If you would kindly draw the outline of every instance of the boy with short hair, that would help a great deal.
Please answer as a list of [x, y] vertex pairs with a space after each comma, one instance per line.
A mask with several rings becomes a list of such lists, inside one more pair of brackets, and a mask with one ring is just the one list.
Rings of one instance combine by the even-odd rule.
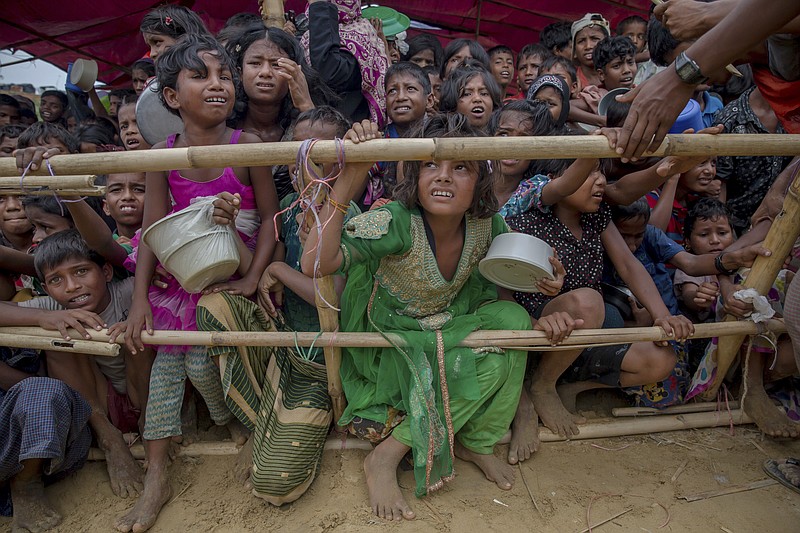
[[552, 55], [542, 44], [526, 44], [521, 50], [517, 59], [517, 83], [519, 90], [519, 99], [525, 99], [529, 88], [533, 82], [541, 73], [541, 67], [544, 61]]
[[487, 51], [490, 59], [490, 70], [500, 87], [502, 92], [502, 99], [506, 98], [508, 88], [514, 78], [514, 58], [513, 51], [507, 46], [503, 45], [499, 45], [492, 48]]
[[637, 65], [635, 60], [636, 48], [633, 42], [627, 37], [608, 37], [599, 42], [593, 51], [593, 60], [604, 89], [610, 91], [619, 88], [632, 88], [637, 70]]
[[573, 47], [571, 30], [572, 22], [568, 21], [558, 21], [545, 26], [540, 32], [539, 37], [541, 44], [554, 55], [562, 57], [572, 62], [573, 51]]
[[440, 70], [434, 66], [423, 67], [423, 71], [428, 77], [431, 86], [433, 98], [429, 108], [428, 107], [427, 112], [432, 113], [438, 112], [439, 103], [441, 96], [442, 78], [441, 80]]
[[[34, 258], [36, 271], [49, 295], [18, 303], [0, 302], [0, 326], [36, 326], [58, 331], [69, 341], [68, 328], [73, 328], [88, 339], [87, 327], [98, 330], [125, 319], [132, 301], [133, 278], [113, 283], [111, 266], [97, 253], [89, 249], [77, 230], [67, 230], [49, 236], [38, 245]], [[92, 406], [89, 423], [97, 438], [98, 444], [105, 453], [112, 491], [119, 496], [134, 496], [141, 490], [142, 471], [132, 456], [122, 436], [123, 432], [138, 431], [141, 412], [147, 397], [147, 390], [142, 390], [141, 383], [149, 378], [151, 361], [138, 355], [134, 357], [124, 349], [124, 357], [109, 358], [47, 351], [48, 371], [53, 378], [59, 379], [77, 391]]]
[[622, 36], [630, 38], [636, 48], [636, 60], [638, 69], [633, 84], [638, 85], [651, 77], [662, 69], [655, 64], [651, 59], [647, 46], [647, 36], [648, 24], [646, 20], [638, 15], [632, 15], [625, 18], [618, 23], [616, 30], [617, 36]]
[[129, 101], [125, 100], [119, 107], [117, 111], [117, 116], [119, 128], [119, 138], [125, 150], [146, 150], [152, 147], [143, 137], [139, 129], [135, 111], [136, 105], [136, 100]]
[[4, 126], [0, 127], [0, 157], [12, 157], [14, 152], [17, 148], [18, 137], [25, 131], [26, 127], [15, 124], [9, 124]]
[[[19, 137], [17, 141], [17, 149], [30, 148], [39, 148], [38, 152], [50, 152], [50, 155], [79, 153], [80, 149], [79, 140], [60, 124], [52, 122], [37, 122], [26, 129]], [[33, 164], [32, 169], [34, 170], [39, 167]]]
[[0, 94], [0, 126], [3, 126], [11, 124], [19, 124], [20, 120], [20, 105], [18, 101], [10, 95]]
[[399, 137], [420, 122], [424, 117], [427, 109], [432, 103], [432, 88], [429, 78], [417, 64], [409, 62], [400, 62], [391, 66], [387, 71], [385, 76], [386, 106], [387, 115], [391, 122], [386, 128], [385, 136], [390, 138]]
[[570, 84], [570, 95], [573, 99], [578, 97], [581, 89], [578, 78], [576, 69], [571, 61], [561, 56], [551, 55], [542, 62], [540, 70], [540, 75], [545, 74], [550, 74], [559, 75]]
[[53, 90], [47, 90], [41, 94], [39, 113], [43, 122], [65, 125], [64, 115], [67, 109], [69, 102], [67, 96], [63, 91]]

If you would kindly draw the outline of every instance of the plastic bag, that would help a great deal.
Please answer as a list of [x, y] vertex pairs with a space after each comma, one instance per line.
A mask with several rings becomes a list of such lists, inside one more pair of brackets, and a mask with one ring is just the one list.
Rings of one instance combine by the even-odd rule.
[[237, 270], [240, 260], [237, 244], [237, 236], [233, 225], [218, 225], [213, 220], [213, 204], [217, 196], [195, 198], [192, 204], [180, 211], [173, 213], [151, 225], [142, 235], [142, 239], [151, 249], [166, 270], [175, 277], [187, 293], [199, 293], [211, 284], [228, 280]]

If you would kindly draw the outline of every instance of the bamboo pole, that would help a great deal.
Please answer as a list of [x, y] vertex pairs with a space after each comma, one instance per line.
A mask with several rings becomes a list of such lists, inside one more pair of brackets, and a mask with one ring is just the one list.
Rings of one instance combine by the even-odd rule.
[[[319, 318], [321, 331], [330, 332], [336, 332], [339, 328], [339, 317], [338, 310], [339, 300], [334, 285], [334, 275], [329, 275], [319, 278], [315, 278], [316, 287], [315, 296], [315, 302]], [[338, 421], [346, 407], [346, 399], [344, 393], [340, 374], [341, 360], [341, 347], [330, 344], [324, 344], [323, 348], [325, 360], [329, 395], [332, 403], [334, 423], [338, 425]], [[327, 191], [324, 187], [320, 187], [315, 198], [310, 198], [311, 209], [306, 212], [305, 225], [314, 232], [316, 225], [314, 211], [326, 201]], [[304, 190], [312, 181], [308, 171], [312, 170], [319, 176], [324, 175], [322, 167], [309, 160], [299, 167], [300, 189]]]
[[284, 23], [284, 5], [283, 0], [260, 0], [259, 2], [261, 9], [262, 19], [266, 27], [273, 27], [283, 29]]
[[91, 187], [93, 188], [71, 189], [66, 189], [49, 188], [33, 190], [25, 189], [8, 189], [0, 188], [0, 196], [49, 196], [56, 195], [69, 198], [87, 196], [99, 197], [105, 194], [105, 187]]
[[[800, 175], [797, 175], [791, 184], [785, 197], [782, 210], [775, 218], [762, 245], [773, 253], [768, 257], [758, 256], [742, 284], [743, 288], [754, 288], [762, 295], [766, 295], [776, 278], [800, 233]], [[718, 391], [746, 336], [744, 333], [719, 339], [715, 356], [717, 364], [715, 379], [702, 395], [703, 399], [710, 400], [716, 397]], [[723, 323], [735, 322], [737, 318], [727, 315]]]
[[65, 340], [61, 338], [47, 338], [53, 336], [54, 332], [50, 331], [48, 336], [28, 335], [24, 335], [13, 333], [0, 333], [0, 346], [19, 348], [29, 348], [39, 350], [57, 351], [91, 355], [114, 357], [119, 355], [119, 345], [87, 340]]
[[[390, 347], [405, 344], [400, 336], [391, 333], [385, 334], [388, 339], [379, 333], [345, 332], [330, 333], [326, 332], [214, 332], [157, 330], [151, 335], [143, 331], [142, 339], [146, 344], [161, 345], [250, 346], [305, 347], [327, 345], [342, 347]], [[558, 347], [601, 343], [610, 345], [637, 342], [653, 342], [672, 339], [659, 327], [588, 329], [575, 331]], [[458, 345], [474, 348], [490, 345], [503, 348], [516, 349], [529, 346], [534, 350], [544, 351], [553, 348], [542, 331], [521, 330], [474, 331]], [[773, 319], [761, 324], [746, 321], [700, 324], [695, 325], [695, 333], [689, 338], [701, 338], [718, 337], [740, 333], [755, 334], [770, 331], [777, 333], [787, 332], [782, 320]], [[52, 337], [55, 332], [34, 327], [0, 327], [0, 333], [12, 335], [24, 335]], [[109, 342], [107, 331], [86, 330], [93, 341]], [[72, 329], [69, 335], [78, 335]], [[121, 336], [117, 342], [124, 342]]]
[[18, 175], [0, 177], [0, 188], [29, 188], [44, 187], [62, 189], [71, 189], [90, 188], [95, 186], [96, 175], [62, 175], [58, 176], [44, 175], [26, 175], [23, 179]]
[[[668, 415], [707, 412], [715, 411], [720, 408], [718, 402], [699, 402], [667, 407], [662, 409], [646, 407], [632, 407], [612, 408], [612, 415], [615, 417], [632, 417], [662, 415]], [[739, 402], [733, 401], [728, 404], [731, 409], [739, 409]]]
[[[573, 157], [593, 157], [614, 158], [620, 156], [609, 148], [607, 138], [598, 135], [582, 136], [414, 139], [379, 139], [355, 145], [346, 140], [345, 147], [347, 161], [358, 162], [427, 160], [432, 159], [459, 159], [472, 160], [517, 158], [524, 159], [543, 159]], [[293, 163], [301, 142], [282, 142], [229, 145], [200, 146], [159, 150], [58, 155], [49, 159], [55, 174], [99, 174], [152, 171], [164, 171], [178, 169], [226, 167], [234, 162], [239, 166], [263, 166]], [[675, 155], [800, 155], [800, 135], [783, 135], [733, 134], [708, 135], [669, 135], [656, 151], [654, 156]], [[318, 141], [310, 152], [310, 157], [318, 163], [336, 162], [338, 157], [335, 141]], [[0, 163], [0, 175], [19, 175], [14, 158], [1, 158]], [[47, 174], [47, 169], [40, 169], [30, 174]]]

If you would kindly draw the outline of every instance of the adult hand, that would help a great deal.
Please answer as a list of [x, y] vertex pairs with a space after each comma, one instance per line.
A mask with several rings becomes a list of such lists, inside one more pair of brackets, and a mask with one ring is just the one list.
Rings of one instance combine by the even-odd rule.
[[714, 8], [711, 3], [699, 2], [695, 0], [669, 0], [654, 7], [653, 14], [669, 31], [677, 41], [694, 41], [712, 28], [706, 22], [707, 16]]
[[310, 95], [309, 89], [306, 78], [300, 66], [289, 58], [279, 58], [277, 61], [277, 67], [276, 71], [278, 76], [287, 80], [291, 98], [295, 108], [301, 112], [309, 110], [315, 107]]
[[217, 199], [213, 201], [214, 208], [212, 217], [214, 222], [219, 225], [235, 225], [235, 219], [238, 214], [241, 201], [241, 197], [238, 193], [234, 194], [227, 192], [222, 192], [217, 195]]
[[583, 319], [573, 319], [572, 316], [565, 312], [556, 312], [549, 315], [543, 316], [539, 319], [534, 327], [535, 330], [543, 331], [553, 347], [561, 343], [563, 339], [570, 335], [573, 330], [582, 326], [584, 322]]
[[751, 267], [757, 257], [767, 257], [771, 256], [771, 251], [763, 247], [760, 242], [732, 252], [725, 252], [722, 258], [723, 267], [727, 269], [732, 270], [744, 267]]
[[86, 339], [92, 339], [86, 330], [88, 328], [99, 331], [106, 327], [104, 320], [98, 315], [92, 312], [79, 309], [72, 310], [52, 311], [41, 313], [38, 320], [39, 327], [49, 330], [57, 330], [65, 340], [72, 340], [67, 331], [70, 328], [75, 329], [80, 335]]
[[669, 67], [627, 93], [616, 97], [617, 101], [632, 104], [618, 140], [616, 151], [621, 157], [623, 163], [640, 158], [646, 150], [653, 152], [659, 147], [670, 128], [694, 92], [695, 87], [684, 83], [678, 76], [674, 68]]

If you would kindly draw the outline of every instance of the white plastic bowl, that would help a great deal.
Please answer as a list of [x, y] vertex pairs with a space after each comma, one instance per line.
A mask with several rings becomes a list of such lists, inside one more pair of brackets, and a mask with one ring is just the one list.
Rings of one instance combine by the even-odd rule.
[[77, 59], [73, 64], [70, 74], [70, 82], [85, 92], [89, 91], [94, 87], [98, 74], [98, 65], [94, 60], [86, 59]]
[[552, 267], [548, 260], [553, 254], [553, 250], [547, 243], [533, 236], [521, 233], [512, 233], [499, 234], [492, 242], [486, 256], [479, 264], [479, 272], [489, 280], [500, 286], [514, 291], [531, 293], [539, 291], [537, 284], [543, 279], [555, 279]]
[[183, 288], [190, 293], [199, 293], [211, 284], [228, 280], [236, 271], [240, 262], [240, 258], [235, 239], [230, 228], [216, 225], [206, 226], [197, 224], [198, 212], [192, 205], [188, 208], [172, 214], [156, 222], [143, 232], [142, 240], [150, 248], [167, 271], [174, 276]]

